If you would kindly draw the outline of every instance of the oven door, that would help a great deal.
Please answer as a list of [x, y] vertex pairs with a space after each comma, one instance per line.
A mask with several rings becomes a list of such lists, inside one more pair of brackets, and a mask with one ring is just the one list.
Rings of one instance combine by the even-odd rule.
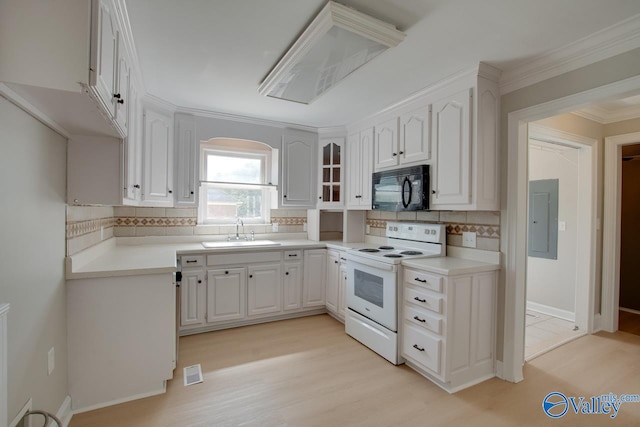
[[356, 312], [395, 332], [397, 331], [397, 281], [398, 271], [397, 266], [355, 256], [348, 256], [347, 265], [347, 306]]

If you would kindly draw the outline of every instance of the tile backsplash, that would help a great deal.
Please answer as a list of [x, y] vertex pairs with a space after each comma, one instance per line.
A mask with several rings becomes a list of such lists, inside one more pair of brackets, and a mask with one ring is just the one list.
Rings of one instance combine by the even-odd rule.
[[500, 212], [484, 211], [447, 211], [393, 212], [367, 211], [367, 224], [370, 228], [368, 234], [374, 236], [385, 236], [386, 225], [387, 221], [397, 221], [442, 223], [446, 224], [447, 236], [447, 246], [462, 246], [462, 232], [475, 232], [477, 237], [477, 249], [500, 251]]
[[[114, 235], [120, 237], [145, 236], [182, 236], [205, 235], [225, 235], [236, 232], [235, 225], [197, 225], [197, 208], [155, 208], [133, 207], [114, 207], [115, 225]], [[307, 219], [307, 210], [297, 210], [274, 209], [271, 212], [271, 223], [278, 224], [278, 233], [293, 233], [302, 232]], [[244, 234], [252, 231], [257, 234], [273, 232], [272, 224], [267, 225], [244, 225]]]
[[66, 217], [66, 251], [67, 255], [72, 255], [114, 236], [115, 220], [113, 207], [79, 206], [67, 206]]

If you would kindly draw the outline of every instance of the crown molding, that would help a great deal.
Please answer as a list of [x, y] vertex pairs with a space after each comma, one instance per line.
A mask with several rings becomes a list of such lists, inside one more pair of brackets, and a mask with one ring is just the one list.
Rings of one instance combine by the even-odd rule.
[[609, 124], [632, 119], [640, 118], [640, 105], [638, 106], [631, 106], [612, 112], [597, 106], [585, 108], [572, 113], [576, 115], [602, 124]]
[[614, 56], [640, 47], [640, 14], [639, 14], [569, 44], [542, 54], [521, 63], [503, 73], [499, 85], [502, 95], [557, 76]]

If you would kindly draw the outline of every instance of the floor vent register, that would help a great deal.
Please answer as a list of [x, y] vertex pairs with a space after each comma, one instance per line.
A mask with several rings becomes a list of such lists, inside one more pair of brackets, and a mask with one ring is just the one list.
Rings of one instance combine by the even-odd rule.
[[200, 363], [195, 365], [189, 366], [184, 368], [183, 371], [184, 382], [184, 386], [188, 386], [199, 383], [203, 383], [202, 371]]

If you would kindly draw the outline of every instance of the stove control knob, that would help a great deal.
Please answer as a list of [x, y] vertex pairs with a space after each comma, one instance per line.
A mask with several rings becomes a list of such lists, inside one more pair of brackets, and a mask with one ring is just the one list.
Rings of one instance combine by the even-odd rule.
[[437, 234], [436, 233], [436, 230], [433, 230], [432, 228], [431, 233], [433, 235]]

